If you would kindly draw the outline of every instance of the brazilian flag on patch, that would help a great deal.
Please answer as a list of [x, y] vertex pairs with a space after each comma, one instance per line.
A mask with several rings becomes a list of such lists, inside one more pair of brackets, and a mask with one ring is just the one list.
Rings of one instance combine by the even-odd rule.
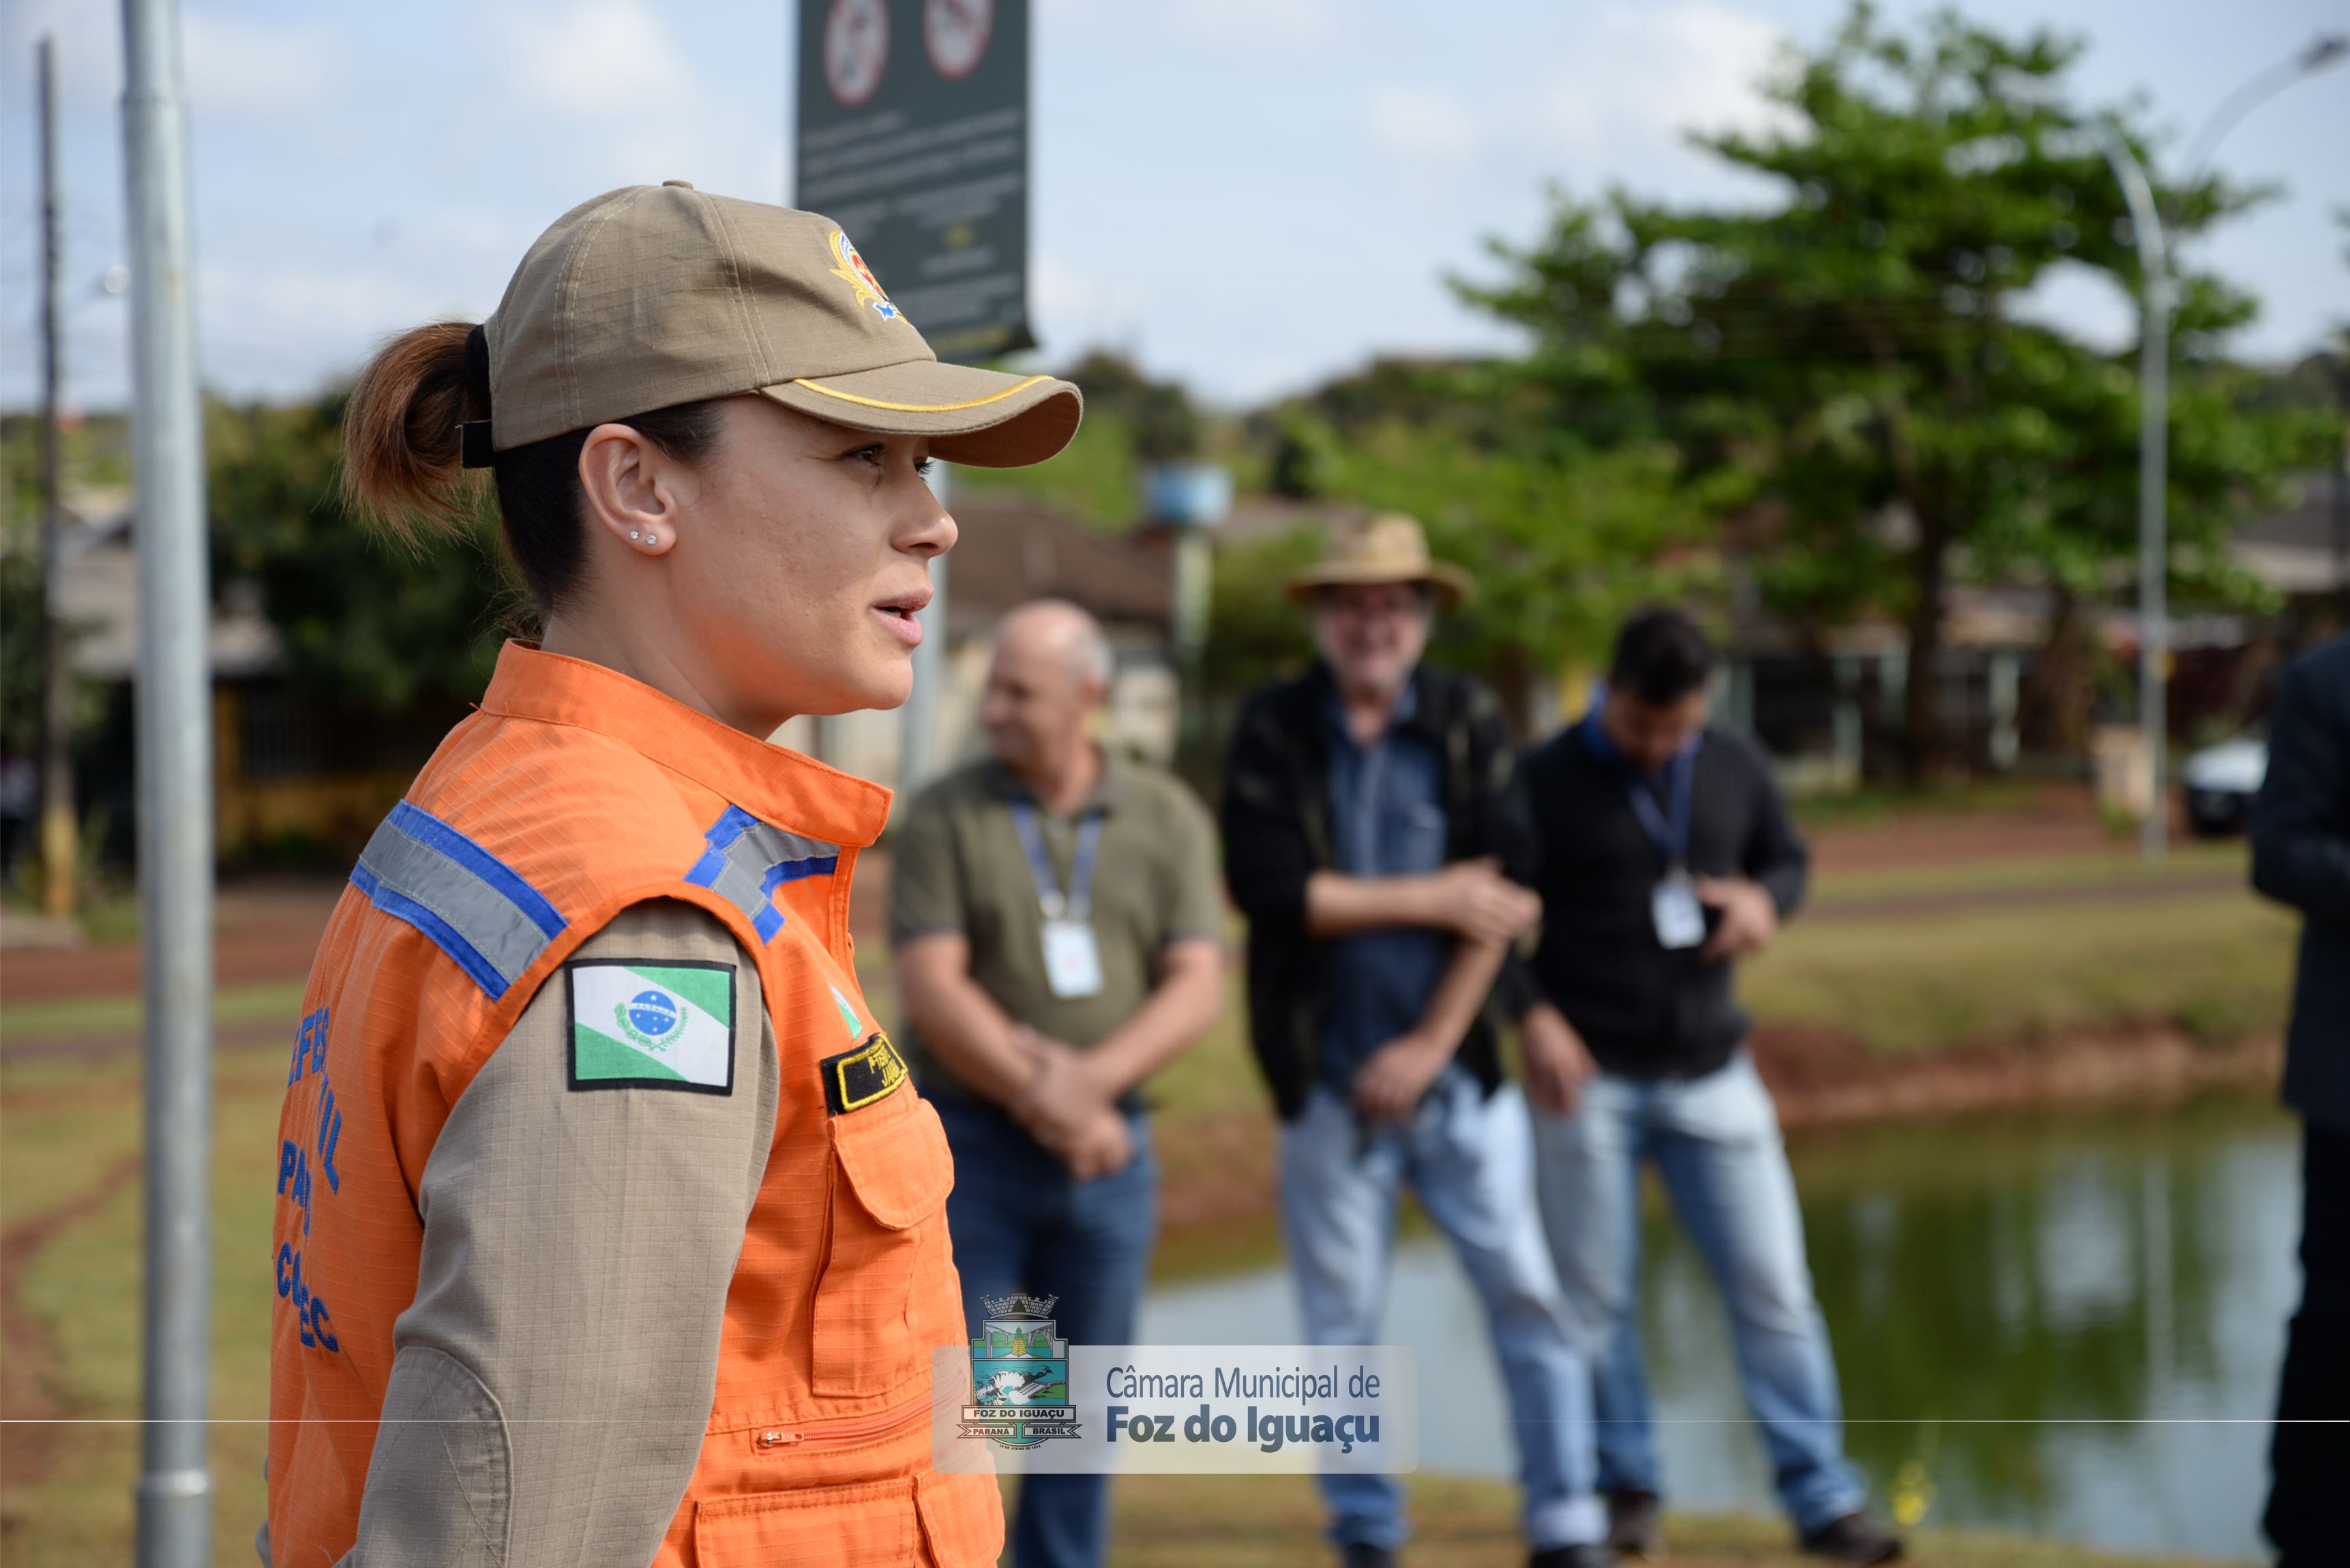
[[722, 963], [595, 961], [567, 965], [570, 1022], [569, 1086], [575, 1090], [637, 1087], [731, 1095], [733, 1079], [735, 966]]

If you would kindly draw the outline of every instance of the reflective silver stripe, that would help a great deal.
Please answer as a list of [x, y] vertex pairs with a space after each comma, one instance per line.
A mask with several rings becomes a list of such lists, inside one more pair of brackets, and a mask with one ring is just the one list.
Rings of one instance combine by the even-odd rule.
[[473, 870], [403, 832], [395, 822], [387, 819], [371, 837], [358, 863], [380, 887], [425, 909], [461, 939], [510, 986], [543, 953], [551, 939], [508, 897]]
[[712, 885], [713, 889], [755, 918], [772, 907], [765, 878], [772, 868], [785, 863], [838, 857], [839, 846], [787, 832], [767, 824], [754, 822], [723, 852], [727, 866]]
[[761, 877], [768, 867], [783, 863], [838, 857], [840, 846], [794, 834], [762, 822], [754, 822], [744, 829], [726, 853], [740, 865], [754, 867]]

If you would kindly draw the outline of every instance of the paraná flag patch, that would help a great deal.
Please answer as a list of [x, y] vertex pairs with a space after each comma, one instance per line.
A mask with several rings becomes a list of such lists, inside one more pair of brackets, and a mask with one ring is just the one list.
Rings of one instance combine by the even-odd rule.
[[569, 1086], [574, 1091], [639, 1086], [730, 1096], [733, 1084], [734, 965], [698, 961], [601, 961], [567, 965], [570, 1014]]

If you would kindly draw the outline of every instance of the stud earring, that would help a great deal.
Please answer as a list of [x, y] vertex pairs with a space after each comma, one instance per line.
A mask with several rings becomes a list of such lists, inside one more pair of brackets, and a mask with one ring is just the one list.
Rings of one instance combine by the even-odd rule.
[[636, 541], [640, 539], [640, 533], [638, 531], [631, 531], [629, 536], [632, 541]]

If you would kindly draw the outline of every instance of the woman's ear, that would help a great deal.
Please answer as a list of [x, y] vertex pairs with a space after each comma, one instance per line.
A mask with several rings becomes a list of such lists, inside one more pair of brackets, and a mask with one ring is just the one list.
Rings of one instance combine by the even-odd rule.
[[632, 551], [656, 556], [668, 551], [678, 539], [679, 500], [674, 489], [675, 464], [640, 432], [627, 424], [607, 423], [593, 428], [586, 437], [579, 462], [579, 474], [590, 520]]

